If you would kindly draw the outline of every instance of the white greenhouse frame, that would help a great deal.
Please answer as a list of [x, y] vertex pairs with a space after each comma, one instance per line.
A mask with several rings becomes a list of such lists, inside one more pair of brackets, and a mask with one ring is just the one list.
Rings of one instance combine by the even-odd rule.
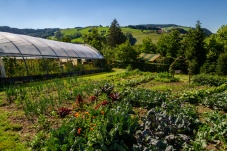
[[2, 62], [1, 57], [13, 57], [23, 59], [26, 67], [26, 70], [28, 70], [26, 64], [26, 58], [38, 58], [42, 59], [46, 58], [67, 59], [92, 59], [90, 60], [104, 59], [104, 58], [100, 53], [99, 51], [92, 47], [88, 45], [84, 44], [77, 44], [62, 42], [51, 40], [23, 35], [4, 32], [0, 32], [0, 77], [6, 77], [4, 65], [3, 60]]

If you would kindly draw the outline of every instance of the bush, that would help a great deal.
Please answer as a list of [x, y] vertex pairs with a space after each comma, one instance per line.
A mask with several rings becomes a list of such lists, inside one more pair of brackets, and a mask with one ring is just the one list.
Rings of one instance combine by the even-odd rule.
[[226, 79], [223, 77], [218, 76], [216, 75], [217, 76], [213, 75], [201, 74], [200, 75], [196, 75], [193, 79], [193, 82], [201, 85], [206, 85], [215, 86], [219, 86], [225, 83], [226, 81], [227, 83], [227, 79]]
[[216, 63], [215, 62], [211, 63], [207, 62], [205, 63], [204, 63], [202, 67], [200, 69], [200, 73], [207, 73], [214, 74], [216, 69]]
[[217, 66], [216, 70], [218, 74], [223, 75], [227, 75], [227, 52], [221, 54], [220, 55], [217, 61]]
[[179, 79], [175, 77], [169, 76], [171, 75], [167, 72], [159, 72], [161, 73], [157, 73], [155, 76], [155, 80], [157, 81], [169, 83], [167, 82], [175, 82], [179, 81]]
[[126, 69], [127, 72], [132, 71], [132, 66], [129, 64]]

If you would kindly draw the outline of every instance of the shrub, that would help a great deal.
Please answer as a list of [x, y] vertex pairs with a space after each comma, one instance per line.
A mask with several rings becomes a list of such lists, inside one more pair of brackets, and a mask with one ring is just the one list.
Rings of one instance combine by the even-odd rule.
[[132, 66], [129, 64], [126, 69], [127, 73], [129, 71], [132, 71]]
[[207, 73], [214, 74], [216, 69], [216, 63], [215, 62], [211, 63], [207, 62], [205, 63], [204, 63], [202, 67], [200, 69], [200, 73]]
[[206, 85], [215, 86], [219, 86], [225, 83], [226, 81], [227, 83], [227, 79], [226, 79], [223, 77], [218, 76], [216, 75], [217, 76], [213, 75], [201, 74], [200, 75], [196, 75], [193, 79], [193, 82], [201, 85]]
[[227, 52], [226, 52], [222, 54], [221, 53], [217, 61], [217, 66], [216, 70], [218, 74], [223, 75], [227, 75]]

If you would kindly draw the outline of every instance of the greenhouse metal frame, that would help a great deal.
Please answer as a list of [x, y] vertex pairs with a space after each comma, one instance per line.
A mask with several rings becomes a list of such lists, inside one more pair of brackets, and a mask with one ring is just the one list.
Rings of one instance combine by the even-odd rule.
[[[10, 57], [23, 60], [25, 67], [27, 71], [27, 76], [31, 76], [29, 74], [28, 67], [26, 61], [28, 59], [40, 59], [44, 60], [44, 64], [46, 59], [65, 59], [70, 60], [77, 59], [82, 60], [80, 59], [93, 60], [103, 60], [104, 58], [100, 53], [99, 51], [92, 47], [88, 45], [84, 44], [77, 44], [62, 42], [51, 40], [23, 35], [4, 32], [0, 32], [0, 72], [1, 70], [0, 78], [2, 78], [6, 77], [5, 69], [4, 67], [4, 63], [1, 58], [6, 57]], [[47, 73], [45, 74], [48, 74], [48, 70], [47, 68]]]

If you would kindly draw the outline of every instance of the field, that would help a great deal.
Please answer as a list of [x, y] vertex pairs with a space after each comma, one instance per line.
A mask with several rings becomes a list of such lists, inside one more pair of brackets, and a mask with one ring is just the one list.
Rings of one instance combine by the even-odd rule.
[[[141, 30], [128, 28], [123, 27], [121, 28], [124, 34], [127, 34], [125, 33], [130, 32], [137, 40], [136, 44], [141, 44], [143, 39], [147, 37], [150, 37], [155, 44], [161, 36], [161, 34], [153, 33], [148, 32], [150, 31], [145, 30], [142, 32]], [[66, 35], [71, 35], [77, 33], [75, 32], [79, 32], [83, 35], [89, 33], [90, 27], [85, 27], [87, 28], [80, 28], [82, 29], [76, 28], [70, 28], [61, 30], [61, 32], [65, 34]], [[98, 27], [98, 30], [101, 34], [101, 31], [106, 31], [105, 34], [108, 32], [108, 27]], [[81, 37], [79, 38], [73, 39], [72, 42], [79, 42], [83, 43], [83, 39]]]
[[225, 78], [213, 77], [208, 77], [203, 75], [195, 77], [193, 83], [189, 84], [187, 75], [178, 74], [171, 78], [168, 73], [158, 73], [142, 72], [138, 70], [128, 71], [121, 69], [114, 69], [116, 71], [78, 77], [71, 77], [60, 79], [27, 83], [13, 86], [7, 86], [1, 89], [0, 96], [0, 150], [90, 150], [154, 150], [226, 150], [227, 146], [227, 86]]

